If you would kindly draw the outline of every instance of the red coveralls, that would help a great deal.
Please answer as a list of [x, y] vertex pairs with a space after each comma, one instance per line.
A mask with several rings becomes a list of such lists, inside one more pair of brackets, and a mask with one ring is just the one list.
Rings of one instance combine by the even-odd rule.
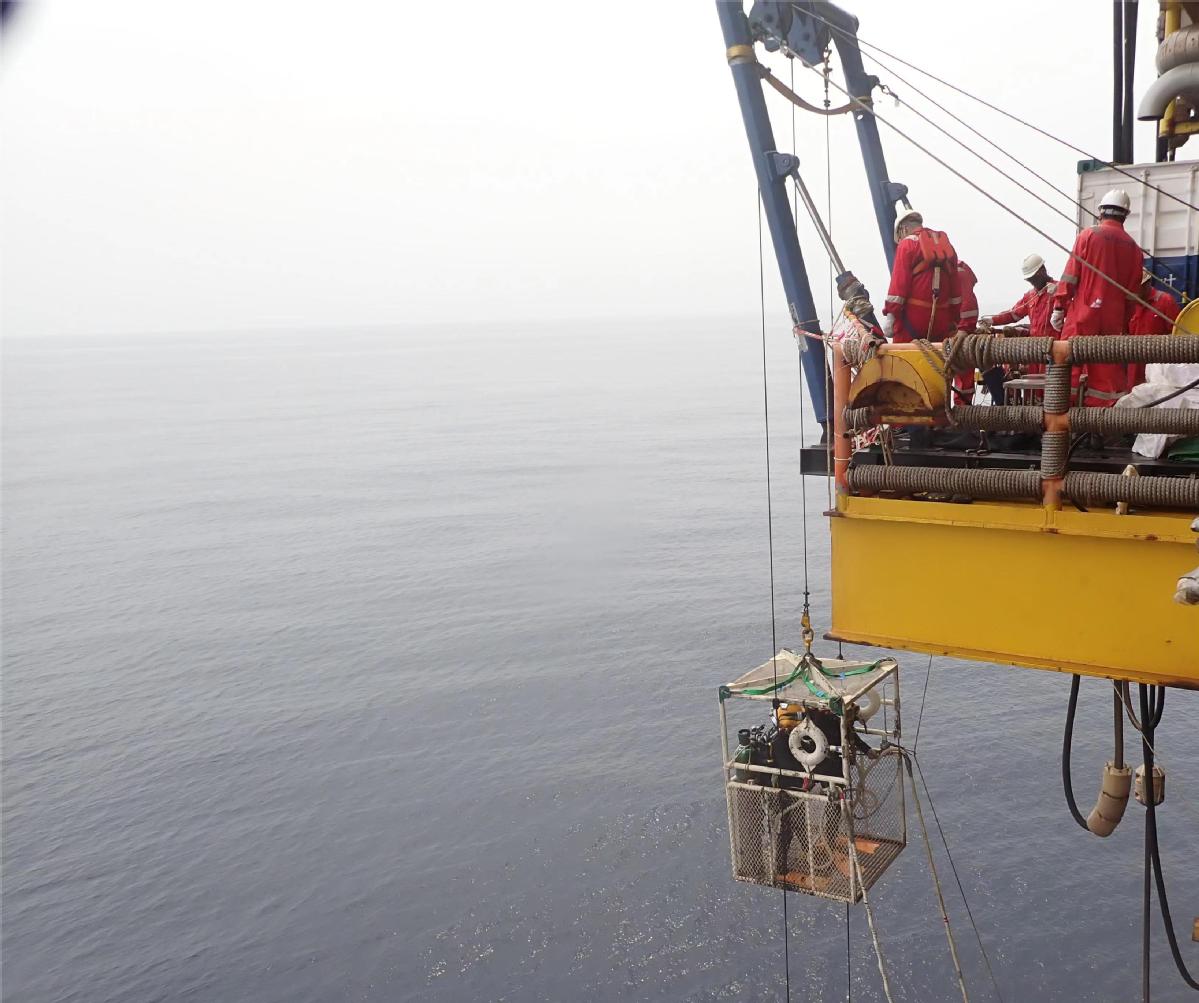
[[956, 260], [952, 260], [941, 270], [939, 298], [934, 312], [932, 303], [935, 268], [925, 266], [920, 247], [920, 234], [926, 231], [922, 228], [900, 241], [897, 247], [890, 284], [883, 313], [895, 317], [893, 341], [903, 343], [925, 338], [937, 342], [942, 341], [957, 325], [961, 305]]
[[[970, 333], [975, 331], [979, 314], [978, 304], [975, 292], [977, 277], [971, 268], [965, 261], [959, 260], [957, 264], [958, 287], [960, 293], [959, 330]], [[955, 394], [954, 404], [972, 404], [975, 387], [973, 372], [956, 372], [954, 376]]]
[[[1118, 283], [1126, 289], [1135, 290], [1141, 285], [1142, 253], [1135, 241], [1125, 231], [1122, 221], [1107, 218], [1079, 233], [1054, 297], [1053, 306], [1066, 310], [1063, 336], [1067, 339], [1077, 336], [1114, 335], [1128, 331], [1134, 303], [1111, 282]], [[1127, 391], [1127, 364], [1088, 364], [1085, 368], [1088, 380], [1086, 404], [1093, 406], [1110, 406]], [[1110, 278], [1105, 279], [1080, 263], [1078, 257], [1087, 262]], [[1076, 384], [1080, 371], [1076, 368], [1074, 375]]]
[[[1163, 335], [1172, 333], [1174, 320], [1180, 314], [1180, 307], [1177, 301], [1164, 290], [1147, 287], [1142, 288], [1140, 296], [1170, 318], [1169, 322], [1141, 304], [1135, 304], [1129, 326], [1129, 333], [1139, 335]], [[1145, 381], [1145, 365], [1133, 363], [1128, 365], [1128, 386], [1130, 390], [1135, 386]]]
[[[1040, 290], [1029, 289], [1013, 307], [992, 317], [992, 323], [1000, 326], [1014, 323], [1018, 320], [1028, 318], [1030, 326], [1029, 337], [1043, 337], [1056, 338], [1057, 334], [1050, 325], [1050, 317], [1053, 306], [1053, 299], [1057, 286], [1056, 282], [1051, 281]], [[1044, 371], [1044, 366], [1040, 365], [1027, 366], [1029, 373], [1040, 373]]]

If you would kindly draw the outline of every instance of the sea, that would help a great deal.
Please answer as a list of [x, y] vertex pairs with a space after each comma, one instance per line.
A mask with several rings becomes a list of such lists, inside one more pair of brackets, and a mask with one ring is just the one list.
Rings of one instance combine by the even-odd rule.
[[[731, 880], [716, 687], [769, 658], [774, 644], [796, 646], [805, 587], [818, 636], [829, 624], [828, 482], [798, 475], [798, 445], [820, 434], [802, 397], [796, 347], [785, 327], [768, 324], [765, 389], [760, 318], [743, 317], [7, 339], [3, 348], [3, 998], [14, 1003], [198, 1001], [546, 1001], [883, 1000], [878, 963], [863, 910], [794, 894], [784, 894]], [[1069, 680], [1064, 675], [901, 654], [905, 718], [956, 873], [937, 834], [932, 843], [971, 1000], [1103, 1002], [1139, 1000], [1143, 811], [1137, 805], [1109, 840], [1080, 832], [1063, 802], [1059, 759]], [[960, 999], [919, 828], [909, 817], [911, 844], [871, 893], [876, 930], [895, 1001]], [[1155, 745], [1169, 776], [1160, 821], [1163, 860], [1182, 951], [1199, 970], [1190, 927], [1199, 907], [1199, 694], [1171, 690]], [[877, 555], [875, 601], [937, 604], [952, 591], [971, 590], [1005, 616], [985, 563], [905, 568]], [[1111, 750], [1111, 687], [1084, 680], [1074, 750], [1074, 782], [1085, 812]], [[1152, 978], [1157, 1003], [1194, 998], [1177, 977], [1155, 918]], [[1053, 580], [1026, 578], [1046, 598], [1075, 586], [1068, 566]]]

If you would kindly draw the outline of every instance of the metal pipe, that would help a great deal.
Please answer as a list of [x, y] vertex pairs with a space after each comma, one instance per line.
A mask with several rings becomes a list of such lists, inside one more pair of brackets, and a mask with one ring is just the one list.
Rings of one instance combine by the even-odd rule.
[[[783, 176], [774, 170], [773, 155], [778, 152], [767, 108], [747, 20], [741, 3], [717, 0], [716, 6], [758, 183], [759, 191], [793, 325], [820, 337], [821, 330]], [[817, 419], [824, 426], [828, 421], [828, 405], [825, 387], [826, 376], [823, 353], [807, 351], [806, 338], [798, 340], [806, 382]]]
[[1163, 117], [1167, 109], [1177, 97], [1193, 105], [1199, 104], [1199, 63], [1189, 63], [1175, 68], [1158, 77], [1145, 92], [1138, 107], [1137, 118], [1144, 121], [1158, 120]]
[[809, 213], [820, 238], [835, 267], [838, 276], [844, 275], [847, 271], [837, 251], [806, 185], [797, 170], [793, 175], [793, 181], [800, 197]]

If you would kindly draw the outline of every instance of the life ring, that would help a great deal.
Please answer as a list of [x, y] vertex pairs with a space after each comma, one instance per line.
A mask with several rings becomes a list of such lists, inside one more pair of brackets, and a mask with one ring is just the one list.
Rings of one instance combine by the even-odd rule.
[[828, 740], [824, 734], [809, 718], [805, 718], [800, 724], [793, 728], [788, 738], [788, 748], [800, 765], [809, 773], [828, 757]]
[[865, 693], [861, 699], [857, 701], [858, 711], [858, 719], [864, 722], [868, 721], [882, 707], [882, 699], [876, 689], [871, 689]]

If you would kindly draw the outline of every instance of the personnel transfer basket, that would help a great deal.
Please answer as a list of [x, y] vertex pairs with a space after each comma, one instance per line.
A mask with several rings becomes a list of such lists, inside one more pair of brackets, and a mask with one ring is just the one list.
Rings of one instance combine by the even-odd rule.
[[[898, 665], [892, 657], [873, 662], [808, 659], [784, 648], [772, 659], [719, 689], [721, 733], [733, 875], [740, 881], [801, 892], [848, 903], [855, 903], [876, 883], [907, 843], [901, 731]], [[769, 724], [773, 707], [808, 720], [834, 714], [840, 725], [840, 746], [816, 736], [828, 753], [841, 758], [840, 769], [821, 772], [808, 754], [809, 768], [797, 770], [755, 764], [739, 741], [733, 753], [730, 738], [755, 725]]]

